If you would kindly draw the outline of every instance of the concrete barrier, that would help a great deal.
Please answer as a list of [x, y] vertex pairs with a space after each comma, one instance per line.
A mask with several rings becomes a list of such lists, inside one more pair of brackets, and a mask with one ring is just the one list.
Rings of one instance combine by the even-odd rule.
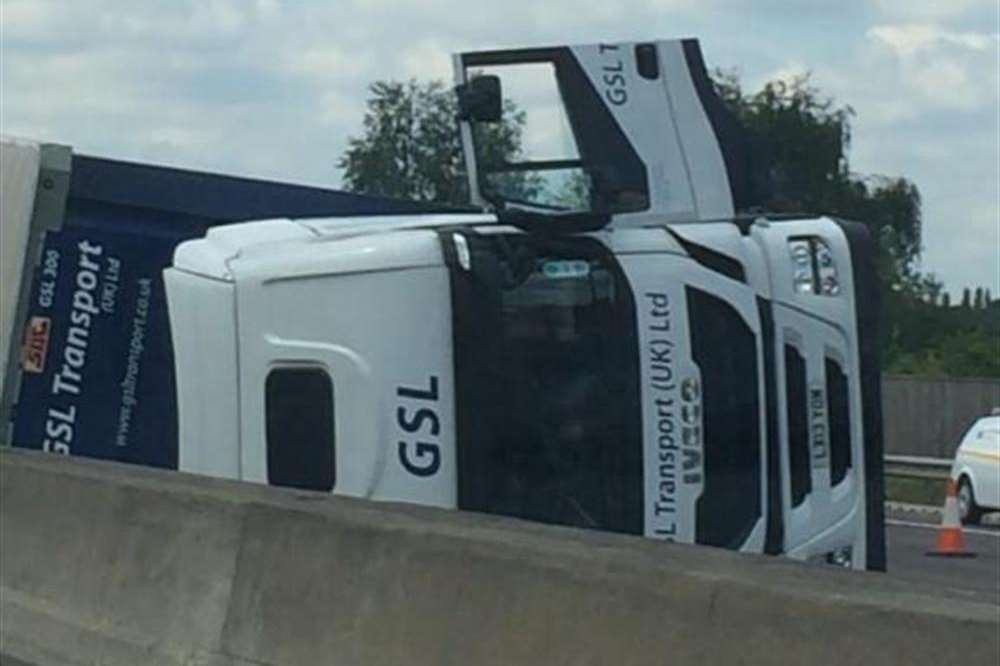
[[0, 652], [33, 664], [415, 664], [837, 664], [996, 664], [1000, 650], [1000, 622], [996, 607], [969, 603], [869, 574], [823, 569], [785, 561], [482, 516], [399, 505], [376, 504], [96, 462], [4, 451], [0, 464]]

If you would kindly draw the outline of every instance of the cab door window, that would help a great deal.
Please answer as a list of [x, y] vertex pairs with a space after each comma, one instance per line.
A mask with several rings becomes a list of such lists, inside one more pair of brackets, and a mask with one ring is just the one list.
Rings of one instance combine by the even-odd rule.
[[312, 367], [275, 368], [267, 376], [265, 390], [266, 437], [268, 482], [274, 485], [329, 492], [334, 488], [336, 474], [335, 468], [334, 393], [332, 380], [324, 369]]
[[[509, 124], [473, 121], [466, 150], [473, 149], [480, 192], [491, 203], [503, 202], [532, 210], [588, 211], [594, 213], [618, 213], [644, 210], [649, 207], [649, 185], [645, 167], [602, 96], [569, 48], [562, 48], [462, 54], [463, 79], [471, 80], [481, 76], [495, 76], [501, 82], [504, 114]], [[625, 77], [620, 73], [605, 73], [607, 85], [614, 84], [615, 105], [625, 103]], [[513, 149], [508, 126], [513, 118], [522, 142]], [[621, 69], [624, 61], [615, 55], [610, 66]], [[618, 47], [606, 46], [610, 52]]]

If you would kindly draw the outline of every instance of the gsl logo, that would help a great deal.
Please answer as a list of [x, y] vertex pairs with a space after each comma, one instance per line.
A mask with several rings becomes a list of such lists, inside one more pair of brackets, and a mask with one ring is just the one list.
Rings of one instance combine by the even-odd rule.
[[433, 475], [439, 470], [441, 463], [441, 449], [438, 440], [440, 433], [440, 419], [435, 408], [439, 399], [438, 380], [437, 376], [430, 376], [428, 389], [418, 389], [400, 386], [396, 389], [397, 396], [403, 403], [397, 407], [397, 425], [404, 431], [419, 437], [415, 442], [400, 440], [398, 444], [398, 455], [400, 463], [409, 473], [419, 477], [428, 477]]

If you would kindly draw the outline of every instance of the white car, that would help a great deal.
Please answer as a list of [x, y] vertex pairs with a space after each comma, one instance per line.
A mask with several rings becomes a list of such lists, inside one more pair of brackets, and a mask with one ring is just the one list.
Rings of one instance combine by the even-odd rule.
[[978, 419], [965, 434], [956, 453], [951, 476], [958, 485], [958, 500], [960, 516], [963, 523], [978, 523], [984, 513], [992, 511], [1000, 511], [1000, 415], [994, 408], [994, 415]]

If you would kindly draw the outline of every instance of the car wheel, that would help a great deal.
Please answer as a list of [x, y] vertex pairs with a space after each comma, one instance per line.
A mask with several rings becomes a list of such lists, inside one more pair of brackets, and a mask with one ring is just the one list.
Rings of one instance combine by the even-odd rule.
[[957, 497], [960, 519], [963, 524], [978, 524], [982, 515], [982, 511], [975, 501], [975, 497], [971, 483], [968, 477], [964, 476], [959, 481]]

